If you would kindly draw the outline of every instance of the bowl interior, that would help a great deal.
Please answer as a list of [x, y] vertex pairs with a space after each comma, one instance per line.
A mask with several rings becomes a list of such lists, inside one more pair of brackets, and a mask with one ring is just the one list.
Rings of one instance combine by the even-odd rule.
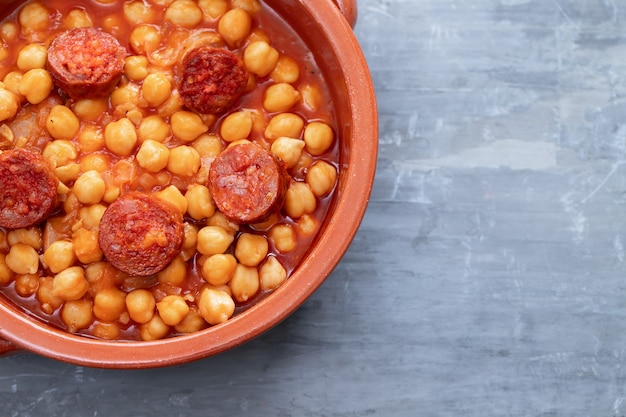
[[[251, 308], [224, 323], [193, 334], [151, 342], [110, 342], [76, 336], [46, 325], [25, 313], [3, 297], [0, 297], [0, 335], [23, 348], [36, 353], [63, 361], [89, 366], [112, 368], [139, 368], [171, 365], [201, 358], [221, 352], [251, 339], [282, 321], [303, 303], [324, 281], [343, 256], [358, 229], [366, 208], [374, 176], [377, 153], [377, 112], [374, 93], [367, 65], [351, 28], [331, 0], [313, 2], [304, 0], [269, 0], [265, 2], [290, 24], [306, 42], [323, 72], [332, 95], [338, 124], [341, 150], [339, 184], [328, 214], [312, 247], [292, 276], [270, 295]], [[0, 1], [0, 18], [9, 13], [19, 1]]]

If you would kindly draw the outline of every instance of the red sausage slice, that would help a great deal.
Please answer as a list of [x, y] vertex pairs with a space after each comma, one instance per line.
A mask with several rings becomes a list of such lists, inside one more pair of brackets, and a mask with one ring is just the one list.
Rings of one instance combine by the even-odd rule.
[[39, 152], [21, 148], [3, 151], [0, 155], [0, 226], [11, 229], [30, 227], [41, 222], [50, 216], [57, 203], [57, 189], [59, 182], [55, 175]]
[[240, 58], [232, 52], [226, 49], [207, 46], [203, 46], [191, 50], [184, 56], [182, 64], [182, 75], [179, 90], [184, 103], [191, 110], [205, 114], [219, 114], [232, 107], [245, 91], [248, 80], [248, 72]]
[[260, 146], [253, 143], [246, 143], [227, 147], [213, 162], [209, 171], [209, 188], [215, 204], [224, 215], [231, 220], [238, 223], [253, 223], [263, 221], [282, 207], [290, 178], [282, 162], [272, 154]]
[[51, 43], [48, 50], [47, 68], [57, 86], [72, 98], [76, 99], [85, 98], [99, 98], [107, 96], [116, 86], [124, 72], [124, 62], [127, 52], [112, 35], [95, 28], [74, 28], [59, 34]]
[[120, 197], [106, 208], [100, 223], [99, 236], [99, 245], [107, 260], [118, 269], [131, 275], [140, 276], [146, 276], [154, 274], [164, 269], [178, 254], [182, 244], [184, 232], [183, 219], [179, 211], [173, 206], [155, 197], [139, 192], [131, 192]]

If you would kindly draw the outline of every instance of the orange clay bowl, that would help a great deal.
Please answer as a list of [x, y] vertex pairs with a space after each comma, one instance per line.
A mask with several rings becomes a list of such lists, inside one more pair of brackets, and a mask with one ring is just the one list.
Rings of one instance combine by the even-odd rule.
[[[0, 354], [24, 350], [54, 359], [79, 365], [104, 368], [144, 368], [168, 366], [183, 363], [217, 354], [247, 342], [276, 325], [286, 318], [313, 294], [335, 268], [353, 240], [365, 212], [373, 182], [377, 157], [378, 122], [375, 95], [368, 67], [352, 29], [356, 19], [356, 0], [266, 0], [267, 5], [273, 9], [295, 29], [313, 52], [323, 72], [334, 102], [340, 137], [340, 162], [338, 186], [329, 210], [316, 239], [300, 264], [288, 279], [269, 296], [226, 322], [195, 333], [150, 342], [115, 342], [77, 336], [48, 325], [26, 313], [0, 295], [0, 338]], [[20, 1], [0, 0], [0, 18], [16, 8]]]

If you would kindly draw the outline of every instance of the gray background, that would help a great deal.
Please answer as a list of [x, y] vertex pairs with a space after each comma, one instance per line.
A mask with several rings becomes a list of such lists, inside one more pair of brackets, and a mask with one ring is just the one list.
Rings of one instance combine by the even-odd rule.
[[378, 95], [380, 119], [380, 157], [371, 202], [358, 235], [342, 262], [315, 295], [281, 325], [239, 348], [217, 356], [171, 368], [134, 371], [99, 370], [65, 364], [26, 353], [0, 358], [0, 415], [5, 416], [396, 416], [575, 416], [620, 417], [626, 415], [626, 216], [626, 0], [360, 0], [356, 33], [368, 60]]

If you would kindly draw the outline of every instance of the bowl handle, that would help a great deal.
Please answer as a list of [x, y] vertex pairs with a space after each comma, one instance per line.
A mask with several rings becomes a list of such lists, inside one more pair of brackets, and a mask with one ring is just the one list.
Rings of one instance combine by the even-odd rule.
[[334, 0], [334, 2], [340, 10], [352, 28], [354, 28], [356, 24], [357, 18], [357, 0]]
[[0, 339], [0, 356], [7, 354], [11, 352], [19, 350], [17, 346], [10, 342], [1, 338]]

